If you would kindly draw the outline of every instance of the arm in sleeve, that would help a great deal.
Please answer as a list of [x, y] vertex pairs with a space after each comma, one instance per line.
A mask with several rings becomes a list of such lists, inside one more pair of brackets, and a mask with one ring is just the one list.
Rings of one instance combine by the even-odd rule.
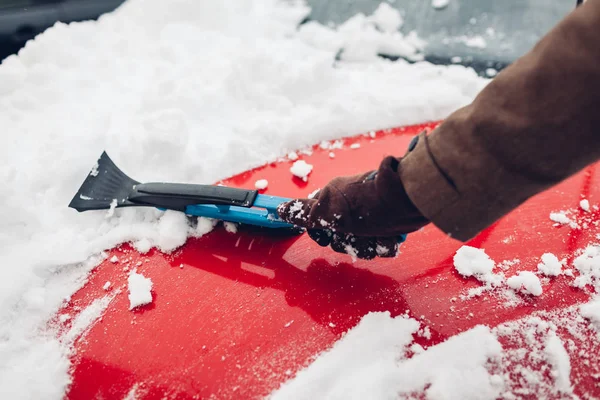
[[456, 239], [466, 241], [532, 196], [555, 185], [600, 158], [600, 0], [589, 0], [566, 17], [529, 52], [499, 74], [490, 84], [485, 87], [471, 104], [455, 112], [429, 135], [421, 135], [414, 149], [403, 158], [398, 170], [408, 196], [422, 214], [438, 227]]

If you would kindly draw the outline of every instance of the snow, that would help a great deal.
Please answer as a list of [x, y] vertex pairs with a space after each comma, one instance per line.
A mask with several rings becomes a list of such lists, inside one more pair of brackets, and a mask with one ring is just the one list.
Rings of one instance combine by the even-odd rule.
[[570, 393], [572, 390], [570, 379], [571, 368], [570, 359], [568, 354], [561, 339], [557, 336], [555, 332], [551, 332], [547, 337], [545, 351], [547, 359], [552, 367], [551, 373], [555, 380], [558, 391], [565, 393]]
[[203, 217], [199, 217], [196, 221], [196, 225], [189, 232], [191, 236], [198, 238], [203, 236], [211, 232], [215, 227], [218, 223], [218, 221], [210, 218]]
[[337, 27], [327, 27], [313, 21], [301, 25], [298, 30], [298, 35], [303, 41], [316, 48], [339, 54], [341, 60], [357, 63], [372, 62], [377, 59], [377, 54], [383, 54], [402, 57], [415, 61], [423, 59], [422, 50], [426, 43], [418, 38], [414, 31], [405, 35], [397, 30], [403, 25], [403, 18], [398, 10], [385, 3], [381, 3], [371, 16], [358, 13]]
[[117, 199], [113, 199], [110, 204], [110, 207], [106, 214], [106, 218], [112, 218], [114, 215], [114, 213], [118, 204], [118, 203]]
[[559, 211], [561, 212], [554, 212], [550, 213], [550, 219], [555, 222], [561, 224], [567, 224], [571, 223], [571, 221], [567, 216], [564, 211]]
[[83, 333], [91, 328], [92, 323], [99, 319], [114, 297], [114, 295], [108, 295], [94, 300], [92, 303], [79, 313], [72, 323], [70, 329], [60, 338], [63, 345], [71, 346], [77, 338], [81, 336]]
[[354, 149], [359, 149], [361, 147], [360, 143], [355, 143], [349, 146], [351, 147], [349, 148]]
[[557, 276], [561, 274], [562, 268], [562, 264], [559, 260], [554, 254], [550, 253], [546, 253], [541, 256], [541, 261], [538, 265], [538, 271], [543, 274], [549, 276]]
[[223, 224], [226, 231], [233, 234], [237, 233], [238, 229], [238, 225], [236, 223], [228, 222], [224, 222]]
[[483, 284], [483, 286], [468, 289], [467, 294], [461, 296], [462, 300], [480, 296], [485, 292], [491, 291], [502, 286], [505, 282], [505, 278], [503, 273], [492, 273], [495, 266], [494, 261], [487, 255], [483, 249], [479, 249], [471, 246], [465, 245], [458, 249], [453, 258], [454, 267], [459, 274], [465, 277], [473, 277]]
[[307, 163], [303, 160], [296, 160], [290, 169], [290, 172], [295, 176], [302, 179], [302, 180], [307, 181], [308, 177], [308, 176], [311, 172], [313, 168], [313, 166], [312, 165]]
[[587, 212], [591, 211], [590, 210], [590, 204], [588, 200], [586, 199], [582, 199], [579, 204], [581, 209]]
[[[488, 365], [498, 360], [502, 352], [502, 346], [487, 327], [478, 326], [424, 351], [412, 343], [413, 337], [420, 325], [416, 320], [400, 316], [391, 318], [388, 312], [367, 314], [356, 327], [351, 330], [328, 351], [322, 354], [310, 365], [272, 394], [271, 399], [313, 399], [317, 398], [340, 399], [393, 399], [416, 392], [424, 391], [427, 399], [436, 400], [476, 400], [496, 399], [501, 392], [503, 381], [488, 371]], [[415, 354], [411, 359], [406, 358], [406, 352], [409, 348]]]
[[477, 326], [472, 329], [457, 335], [438, 345], [434, 346], [399, 365], [399, 370], [390, 377], [396, 376], [400, 377], [394, 384], [401, 389], [398, 393], [407, 394], [417, 391], [424, 391], [426, 398], [433, 400], [475, 400], [496, 399], [502, 390], [502, 382], [487, 369], [488, 364], [498, 360], [502, 353], [502, 347], [490, 330], [484, 326]]
[[[380, 374], [373, 374], [372, 371], [378, 371], [386, 375], [396, 369], [396, 359], [405, 347], [409, 346], [412, 341], [412, 334], [416, 332], [419, 326], [417, 321], [400, 316], [391, 319], [389, 312], [368, 313], [355, 328], [346, 333], [344, 337], [334, 344], [333, 348], [321, 355], [308, 367], [300, 372], [291, 380], [283, 384], [281, 388], [272, 394], [271, 399], [312, 399], [319, 398], [340, 399], [381, 398], [390, 397], [394, 394], [394, 390], [380, 384], [386, 379]], [[356, 379], [345, 379], [350, 376]]]
[[189, 227], [187, 217], [183, 213], [170, 210], [167, 210], [158, 222], [158, 234], [160, 239], [156, 245], [160, 250], [166, 253], [170, 253], [184, 244], [187, 239]]
[[128, 296], [130, 304], [129, 310], [131, 310], [137, 307], [148, 304], [152, 302], [152, 296], [151, 291], [153, 284], [150, 278], [147, 278], [143, 275], [136, 272], [134, 269], [130, 274], [128, 278]]
[[345, 253], [351, 257], [353, 263], [355, 263], [358, 259], [358, 250], [355, 248], [350, 244], [346, 244], [344, 247], [344, 249]]
[[450, 1], [451, 0], [432, 0], [431, 4], [434, 9], [443, 9], [447, 7]]
[[331, 147], [331, 143], [328, 141], [322, 141], [319, 145], [320, 148], [324, 150], [329, 149]]
[[103, 289], [106, 291], [108, 291], [109, 290], [111, 286], [111, 283], [112, 282], [108, 281], [103, 285]]
[[143, 238], [139, 240], [138, 240], [133, 243], [135, 249], [142, 254], [145, 254], [149, 252], [152, 247], [152, 243], [147, 238]]
[[510, 277], [506, 280], [506, 284], [512, 289], [522, 291], [523, 293], [530, 294], [534, 296], [540, 296], [543, 291], [540, 280], [533, 272], [529, 271], [520, 271], [518, 275]]
[[369, 19], [373, 23], [384, 32], [388, 33], [392, 33], [397, 31], [401, 27], [403, 23], [403, 19], [399, 11], [383, 1], [373, 13]]
[[498, 71], [496, 69], [492, 68], [487, 68], [485, 71], [487, 77], [493, 78], [494, 77], [498, 74]]
[[506, 389], [503, 398], [509, 399], [526, 398], [573, 398], [572, 385], [580, 382], [571, 382], [571, 359], [575, 358], [586, 365], [587, 374], [598, 369], [597, 356], [598, 344], [591, 340], [591, 331], [586, 325], [585, 319], [578, 314], [576, 306], [550, 311], [539, 311], [523, 318], [502, 324], [491, 330], [502, 343], [510, 343], [504, 349], [500, 374], [511, 379], [505, 381]]
[[584, 249], [584, 250], [573, 262], [575, 269], [579, 272], [579, 276], [576, 277], [573, 283], [573, 286], [583, 288], [588, 285], [594, 286], [596, 293], [600, 293], [600, 247], [598, 246], [591, 245]]
[[593, 300], [587, 303], [580, 306], [580, 311], [581, 315], [592, 322], [596, 328], [600, 330], [600, 298], [597, 297]]
[[268, 180], [264, 179], [260, 179], [255, 182], [255, 188], [259, 190], [263, 190], [267, 188], [268, 186]]
[[387, 247], [383, 246], [379, 244], [376, 247], [376, 252], [378, 256], [386, 255], [391, 250]]
[[[414, 35], [388, 31], [398, 20], [389, 9], [373, 16], [359, 16], [333, 29], [312, 22], [296, 29], [309, 10], [302, 4], [272, 0], [201, 2], [189, 1], [130, 0], [116, 11], [94, 21], [54, 26], [0, 65], [0, 124], [6, 137], [0, 149], [0, 173], [3, 201], [0, 213], [0, 337], [4, 338], [0, 351], [1, 388], [12, 398], [61, 398], [68, 378], [68, 354], [55, 334], [44, 327], [71, 295], [84, 284], [88, 272], [103, 260], [102, 252], [129, 241], [142, 253], [154, 248], [171, 253], [190, 237], [207, 234], [215, 225], [206, 219], [189, 220], [179, 213], [146, 208], [115, 209], [112, 218], [105, 218], [106, 212], [78, 213], [66, 206], [104, 150], [129, 176], [141, 181], [211, 183], [277, 159], [310, 145], [372, 130], [436, 120], [469, 103], [488, 82], [462, 66], [437, 66], [427, 63], [391, 62], [373, 56], [381, 51], [418, 59], [422, 42]], [[341, 47], [345, 47], [341, 61], [333, 61]]]
[[492, 273], [495, 264], [493, 260], [486, 254], [484, 250], [465, 245], [458, 249], [453, 258], [455, 269], [456, 267], [457, 272], [463, 276], [468, 277], [474, 276], [482, 281], [487, 282]]
[[478, 35], [477, 36], [469, 37], [465, 37], [464, 36], [463, 41], [467, 47], [483, 49], [487, 47], [487, 41], [482, 36]]

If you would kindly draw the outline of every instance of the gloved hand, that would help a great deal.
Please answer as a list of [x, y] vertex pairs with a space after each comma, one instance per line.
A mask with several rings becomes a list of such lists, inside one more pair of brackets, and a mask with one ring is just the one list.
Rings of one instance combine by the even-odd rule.
[[309, 236], [322, 246], [331, 245], [332, 249], [337, 252], [350, 254], [358, 258], [371, 259], [377, 256], [384, 257], [393, 257], [398, 253], [398, 235], [415, 231], [430, 223], [412, 203], [405, 191], [398, 173], [400, 161], [393, 157], [385, 157], [378, 170], [351, 177], [342, 177], [334, 179], [321, 190], [311, 199], [298, 199], [282, 204], [278, 207], [278, 214], [282, 220], [308, 229]]

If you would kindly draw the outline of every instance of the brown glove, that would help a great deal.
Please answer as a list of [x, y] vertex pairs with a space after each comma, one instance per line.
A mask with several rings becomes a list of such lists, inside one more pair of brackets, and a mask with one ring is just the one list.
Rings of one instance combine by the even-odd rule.
[[415, 231], [430, 223], [409, 200], [398, 173], [399, 160], [393, 157], [385, 157], [378, 170], [353, 177], [340, 177], [333, 180], [328, 184], [312, 199], [298, 199], [279, 205], [278, 212], [281, 219], [299, 226], [309, 229], [309, 235], [321, 245], [331, 245], [335, 251], [352, 254], [360, 258], [373, 258], [377, 255], [390, 257], [396, 254], [399, 235]]

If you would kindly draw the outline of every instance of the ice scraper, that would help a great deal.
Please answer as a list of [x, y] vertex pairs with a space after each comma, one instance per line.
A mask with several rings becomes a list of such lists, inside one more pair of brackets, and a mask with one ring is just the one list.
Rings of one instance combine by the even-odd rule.
[[[171, 183], [141, 183], [130, 178], [118, 168], [104, 151], [68, 206], [82, 213], [82, 211], [145, 206], [180, 211], [188, 215], [205, 217], [269, 228], [284, 228], [300, 233], [299, 228], [292, 224], [282, 221], [277, 214], [277, 206], [292, 199], [288, 198], [259, 194], [257, 190], [243, 189], [211, 185]], [[398, 240], [400, 244], [406, 239], [406, 235], [400, 235]], [[318, 233], [315, 229], [311, 234]]]
[[68, 206], [78, 211], [99, 210], [115, 208], [147, 206], [184, 212], [188, 215], [213, 218], [221, 220], [271, 228], [295, 228], [295, 226], [279, 219], [276, 209], [279, 204], [291, 200], [287, 198], [260, 194], [255, 190], [251, 190], [212, 185], [169, 183], [141, 183], [130, 178], [118, 168], [104, 151], [96, 164]]

